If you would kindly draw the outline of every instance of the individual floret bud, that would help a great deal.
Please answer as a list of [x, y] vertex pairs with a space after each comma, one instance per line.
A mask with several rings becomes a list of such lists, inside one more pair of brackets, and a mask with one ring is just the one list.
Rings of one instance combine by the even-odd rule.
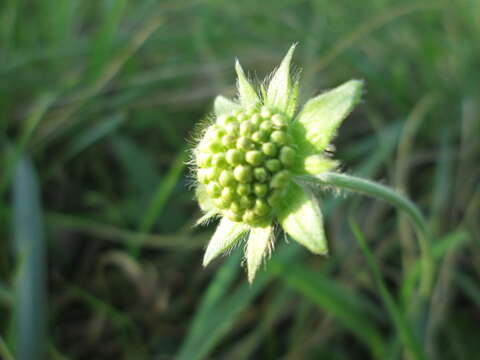
[[270, 117], [272, 114], [270, 110], [266, 107], [264, 107], [266, 106], [262, 107], [260, 114], [261, 114], [262, 118], [267, 119], [265, 118], [270, 118]]
[[248, 183], [239, 183], [237, 187], [237, 194], [242, 195], [247, 195], [251, 193], [252, 189], [251, 190], [251, 185]]
[[274, 143], [268, 142], [269, 143], [264, 143], [262, 146], [262, 150], [265, 155], [272, 157], [276, 156], [278, 151], [277, 147]]
[[258, 114], [253, 114], [250, 119], [250, 121], [253, 125], [257, 127], [261, 124], [262, 120], [261, 116]]
[[276, 114], [271, 117], [272, 124], [273, 123], [275, 126], [280, 127], [285, 127], [287, 124], [287, 118], [284, 116], [280, 114]]
[[271, 132], [273, 129], [273, 123], [269, 120], [264, 120], [260, 125], [260, 129], [265, 131], [266, 132]]
[[280, 203], [282, 196], [282, 190], [280, 189], [276, 189], [271, 192], [267, 199], [267, 203], [273, 208], [277, 207]]
[[246, 183], [250, 181], [252, 177], [252, 170], [250, 166], [246, 165], [237, 165], [234, 170], [234, 175], [235, 179], [241, 183]]
[[263, 156], [261, 152], [257, 150], [250, 150], [252, 151], [248, 151], [245, 156], [245, 160], [250, 164], [254, 166], [257, 166], [261, 164], [263, 160]]
[[258, 143], [262, 143], [268, 139], [270, 135], [270, 133], [263, 130], [259, 130], [252, 134], [252, 140]]
[[270, 186], [273, 188], [280, 188], [286, 185], [290, 179], [290, 172], [287, 170], [282, 170], [273, 176], [270, 182]]
[[254, 211], [257, 215], [262, 216], [266, 215], [267, 214], [271, 211], [271, 208], [266, 201], [261, 199], [257, 199], [255, 202]]
[[230, 205], [230, 210], [236, 213], [241, 213], [242, 209], [240, 203], [237, 201], [232, 201]]
[[212, 162], [213, 166], [219, 167], [223, 167], [227, 164], [224, 153], [218, 153], [214, 155], [213, 154]]
[[221, 192], [221, 197], [224, 201], [228, 202], [232, 200], [234, 198], [235, 194], [235, 192], [233, 188], [231, 187], [224, 187]]
[[222, 170], [220, 175], [219, 177], [219, 181], [222, 186], [228, 186], [234, 183], [235, 180], [233, 175], [231, 171], [226, 170]]
[[241, 113], [237, 115], [236, 118], [239, 122], [243, 122], [246, 118], [247, 120], [247, 115], [245, 113]]
[[203, 168], [199, 168], [197, 171], [197, 178], [199, 182], [204, 184], [208, 183], [209, 179], [208, 174], [208, 170]]
[[248, 150], [252, 148], [253, 146], [252, 142], [251, 141], [248, 137], [242, 136], [237, 140], [237, 148], [244, 150]]
[[230, 165], [235, 166], [243, 162], [244, 158], [244, 154], [241, 150], [235, 149], [229, 149], [226, 154], [226, 160]]
[[265, 168], [263, 167], [259, 167], [254, 169], [254, 177], [257, 181], [262, 182], [266, 182], [268, 179], [269, 175]]
[[207, 186], [207, 192], [211, 197], [215, 198], [219, 196], [220, 196], [222, 190], [220, 186], [217, 182], [211, 181]]
[[273, 173], [275, 173], [281, 170], [282, 168], [282, 166], [279, 160], [277, 159], [270, 159], [265, 162], [265, 164], [266, 168]]
[[270, 137], [272, 141], [276, 143], [282, 145], [286, 145], [288, 141], [288, 139], [287, 134], [283, 131], [279, 130], [275, 130], [277, 131], [272, 132], [271, 137]]
[[228, 135], [228, 134], [223, 136], [221, 141], [222, 145], [228, 148], [233, 147], [236, 141], [236, 137], [232, 135]]
[[230, 202], [225, 200], [221, 197], [214, 199], [213, 202], [216, 208], [217, 207], [219, 209], [225, 209], [229, 207], [230, 203]]
[[240, 135], [244, 136], [248, 136], [252, 134], [254, 132], [255, 128], [255, 126], [249, 121], [243, 121], [240, 125]]
[[221, 138], [225, 133], [225, 132], [222, 128], [215, 126], [217, 125], [211, 125], [213, 126], [209, 127], [206, 133], [206, 137], [211, 140], [220, 140]]
[[242, 220], [242, 214], [240, 213], [235, 212], [231, 210], [228, 210], [226, 213], [226, 215], [229, 219], [230, 220], [234, 222], [241, 222]]
[[242, 209], [247, 209], [252, 207], [254, 203], [254, 200], [250, 197], [245, 195], [240, 197], [240, 205]]
[[291, 147], [287, 146], [283, 146], [280, 151], [279, 160], [286, 166], [292, 166], [294, 163], [296, 155], [296, 151]]
[[234, 136], [238, 134], [239, 128], [239, 127], [238, 123], [234, 121], [230, 123], [225, 126], [226, 133], [229, 135], [234, 135]]
[[201, 167], [207, 167], [211, 164], [212, 156], [210, 153], [203, 152], [199, 152], [196, 157], [196, 161], [198, 166]]
[[266, 184], [256, 183], [254, 185], [254, 190], [255, 194], [259, 197], [263, 197], [267, 194], [268, 190], [268, 186]]
[[221, 151], [222, 149], [222, 145], [220, 141], [212, 141], [210, 142], [209, 143], [208, 148], [212, 153], [216, 153]]
[[246, 210], [243, 215], [242, 220], [244, 222], [248, 224], [256, 223], [255, 222], [257, 216], [254, 211], [250, 210]]
[[213, 181], [218, 179], [221, 174], [222, 170], [220, 168], [216, 167], [211, 167], [207, 169], [207, 174], [208, 180]]

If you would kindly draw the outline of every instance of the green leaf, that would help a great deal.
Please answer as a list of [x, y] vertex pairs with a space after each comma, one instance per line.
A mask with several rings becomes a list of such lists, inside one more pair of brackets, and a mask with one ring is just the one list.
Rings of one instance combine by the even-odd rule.
[[310, 153], [323, 151], [331, 141], [341, 123], [352, 110], [359, 101], [362, 93], [363, 81], [359, 80], [350, 80], [344, 84], [312, 99], [307, 102], [299, 115], [294, 130], [294, 135], [301, 147], [302, 153]]
[[253, 87], [247, 79], [243, 70], [238, 60], [237, 59], [235, 66], [237, 74], [237, 85], [239, 94], [239, 98], [240, 102], [243, 107], [248, 107], [253, 106], [260, 102], [258, 95]]
[[221, 96], [217, 96], [214, 102], [214, 110], [215, 114], [217, 117], [225, 114], [229, 114], [233, 111], [240, 108], [240, 105], [225, 97], [220, 95]]
[[326, 255], [328, 252], [328, 247], [324, 231], [322, 214], [316, 199], [309, 190], [296, 184], [292, 184], [289, 189], [284, 201], [277, 214], [279, 220], [283, 228], [293, 239], [309, 249], [312, 253]]
[[13, 237], [17, 262], [19, 267], [16, 280], [15, 313], [15, 319], [17, 342], [17, 359], [40, 359], [45, 357], [45, 343], [47, 335], [46, 313], [47, 301], [46, 278], [46, 244], [44, 236], [43, 216], [40, 195], [40, 190], [35, 169], [28, 157], [22, 155], [15, 168], [12, 188], [13, 212]]
[[252, 228], [249, 236], [247, 245], [246, 254], [248, 277], [249, 282], [252, 283], [255, 277], [255, 275], [264, 258], [270, 251], [273, 245], [272, 241], [273, 237], [273, 227], [270, 225], [263, 227], [256, 227]]
[[282, 61], [279, 67], [273, 75], [268, 87], [267, 91], [266, 104], [285, 112], [290, 108], [291, 109], [292, 105], [290, 99], [294, 91], [291, 84], [290, 68], [291, 60], [297, 44], [293, 44]]
[[220, 222], [212, 238], [209, 243], [203, 259], [203, 266], [207, 266], [213, 259], [227, 251], [232, 248], [239, 239], [241, 235], [247, 232], [249, 228], [246, 224], [239, 223], [230, 221], [229, 219], [224, 217]]

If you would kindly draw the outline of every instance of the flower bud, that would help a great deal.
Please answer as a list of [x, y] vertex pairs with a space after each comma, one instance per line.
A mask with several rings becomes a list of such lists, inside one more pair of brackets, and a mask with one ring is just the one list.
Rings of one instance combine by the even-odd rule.
[[276, 143], [282, 145], [286, 145], [287, 143], [287, 136], [285, 132], [280, 130], [275, 130], [277, 131], [272, 132], [271, 136], [271, 140]]
[[263, 156], [261, 152], [257, 150], [247, 151], [245, 158], [248, 163], [254, 166], [260, 165], [261, 164], [263, 160]]
[[283, 146], [280, 151], [280, 153], [279, 158], [283, 165], [288, 166], [292, 166], [294, 163], [296, 155], [296, 151], [291, 147], [287, 146]]
[[260, 182], [264, 182], [267, 181], [269, 175], [267, 171], [263, 167], [259, 167], [254, 169], [254, 178]]
[[259, 197], [263, 197], [267, 194], [268, 190], [268, 186], [266, 184], [256, 183], [254, 185], [254, 193]]
[[224, 170], [223, 170], [220, 175], [219, 180], [221, 185], [223, 186], [227, 186], [233, 183], [234, 182], [234, 178], [231, 172], [232, 171]]
[[262, 144], [262, 152], [268, 156], [273, 157], [277, 155], [277, 146], [273, 143], [269, 142]]
[[241, 164], [243, 160], [244, 156], [242, 151], [235, 149], [229, 149], [226, 154], [226, 159], [229, 164], [233, 166], [235, 166]]
[[219, 184], [215, 182], [210, 182], [207, 187], [207, 191], [210, 196], [214, 198], [218, 197], [220, 194], [222, 190]]
[[265, 162], [265, 167], [273, 173], [275, 173], [281, 170], [282, 166], [280, 161], [277, 159], [270, 159]]
[[234, 172], [234, 176], [236, 180], [242, 183], [246, 183], [250, 181], [252, 176], [252, 170], [250, 166], [246, 165], [239, 165], [235, 167]]
[[246, 195], [250, 194], [252, 190], [251, 189], [251, 185], [248, 183], [242, 183], [237, 186], [237, 193], [240, 195]]
[[222, 115], [217, 118], [215, 123], [207, 129], [195, 152], [195, 162], [198, 167], [197, 174], [198, 181], [206, 186], [206, 195], [211, 198], [213, 205], [217, 211], [232, 221], [239, 221], [252, 225], [264, 223], [272, 216], [272, 207], [282, 199], [284, 188], [290, 180], [290, 170], [295, 163], [296, 153], [286, 126], [288, 118], [265, 106], [260, 109], [252, 105], [248, 110], [235, 110], [229, 115]]

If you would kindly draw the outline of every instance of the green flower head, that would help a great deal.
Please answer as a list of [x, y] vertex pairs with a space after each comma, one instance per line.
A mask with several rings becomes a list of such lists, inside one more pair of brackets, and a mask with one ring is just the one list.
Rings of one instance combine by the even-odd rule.
[[342, 121], [351, 111], [360, 98], [363, 81], [352, 80], [336, 88], [309, 100], [297, 114], [296, 110], [299, 84], [298, 77], [292, 76], [290, 66], [295, 45], [293, 45], [271, 78], [267, 86], [262, 84], [256, 87], [248, 81], [240, 64], [236, 62], [238, 97], [234, 102], [220, 95], [215, 99], [213, 119], [203, 131], [201, 138], [193, 152], [193, 161], [197, 186], [196, 193], [200, 206], [205, 213], [199, 222], [204, 222], [213, 217], [221, 217], [220, 223], [208, 245], [203, 262], [204, 266], [208, 265], [213, 259], [229, 250], [243, 238], [248, 236], [245, 253], [249, 281], [252, 282], [259, 267], [265, 257], [273, 248], [275, 224], [279, 224], [289, 236], [316, 254], [327, 254], [328, 250], [323, 227], [322, 215], [318, 202], [309, 189], [299, 180], [306, 176], [317, 175], [338, 168], [338, 162], [325, 155], [325, 151]]

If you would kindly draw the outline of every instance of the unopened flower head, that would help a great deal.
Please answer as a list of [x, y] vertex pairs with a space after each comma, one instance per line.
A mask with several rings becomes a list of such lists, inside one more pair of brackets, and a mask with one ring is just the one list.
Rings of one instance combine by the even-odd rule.
[[257, 104], [244, 109], [235, 109], [228, 113], [218, 116], [215, 123], [209, 126], [196, 151], [195, 157], [197, 168], [197, 176], [199, 183], [205, 186], [208, 195], [212, 201], [213, 207], [218, 213], [234, 222], [241, 222], [252, 226], [268, 224], [272, 221], [274, 210], [283, 196], [290, 180], [297, 153], [293, 139], [289, 132], [288, 124], [290, 120], [285, 114], [265, 105]]
[[309, 100], [297, 115], [296, 110], [299, 84], [298, 77], [292, 78], [290, 66], [295, 44], [290, 49], [277, 70], [273, 74], [268, 86], [261, 84], [256, 87], [248, 81], [240, 64], [236, 63], [239, 96], [236, 102], [220, 96], [216, 97], [214, 120], [203, 130], [201, 139], [192, 154], [197, 185], [197, 197], [204, 214], [200, 222], [219, 216], [221, 221], [208, 246], [204, 259], [204, 265], [231, 248], [249, 232], [246, 249], [246, 260], [249, 280], [253, 281], [256, 271], [273, 246], [273, 234], [274, 224], [279, 223], [288, 235], [316, 254], [327, 254], [327, 248], [320, 209], [317, 200], [301, 179], [310, 176], [315, 176], [338, 167], [338, 163], [324, 154], [338, 127], [360, 98], [362, 81], [352, 80], [335, 89]]

